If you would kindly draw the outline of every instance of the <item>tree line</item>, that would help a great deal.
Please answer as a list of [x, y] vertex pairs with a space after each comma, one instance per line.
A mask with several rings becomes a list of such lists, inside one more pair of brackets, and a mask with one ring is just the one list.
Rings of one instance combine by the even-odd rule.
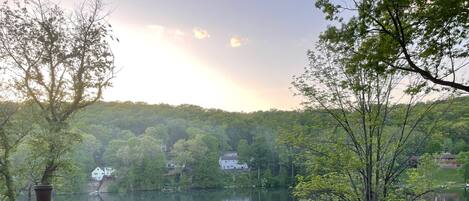
[[[109, 43], [115, 40], [101, 1], [85, 1], [72, 15], [51, 2], [35, 1], [12, 1], [0, 5], [1, 114], [0, 119], [0, 165], [2, 199], [15, 200], [20, 192], [30, 193], [34, 185], [53, 185], [61, 192], [77, 192], [89, 179], [89, 173], [95, 166], [113, 166], [117, 170], [111, 190], [120, 191], [159, 190], [168, 187], [182, 189], [197, 188], [294, 186], [294, 196], [305, 199], [328, 200], [417, 200], [433, 190], [430, 171], [435, 168], [432, 153], [450, 152], [458, 154], [462, 164], [469, 164], [465, 159], [467, 148], [467, 98], [454, 98], [469, 91], [463, 72], [467, 68], [469, 4], [464, 0], [406, 0], [337, 2], [326, 0], [316, 0], [316, 6], [324, 12], [326, 19], [334, 22], [320, 36], [318, 41], [308, 54], [310, 62], [303, 73], [294, 77], [292, 84], [297, 94], [304, 97], [304, 109], [297, 111], [271, 111], [247, 113], [231, 113], [189, 105], [174, 106], [139, 103], [99, 103], [103, 90], [110, 86], [115, 72], [114, 59]], [[221, 171], [217, 163], [218, 157], [226, 151], [237, 151], [241, 162], [249, 163], [250, 171], [235, 174]], [[417, 167], [413, 164], [415, 157], [419, 158]]]
[[[335, 151], [341, 148], [326, 142], [330, 140], [329, 131], [337, 129], [334, 122], [325, 111], [279, 111], [275, 110], [246, 113], [235, 113], [189, 105], [172, 106], [168, 105], [152, 105], [144, 103], [118, 102], [100, 102], [76, 114], [71, 125], [71, 131], [81, 136], [81, 141], [72, 147], [70, 153], [62, 158], [69, 163], [67, 167], [58, 171], [54, 181], [58, 192], [80, 192], [86, 190], [86, 185], [90, 180], [91, 171], [96, 167], [110, 166], [116, 169], [115, 180], [111, 183], [110, 190], [115, 191], [161, 190], [169, 187], [181, 190], [199, 188], [216, 188], [289, 187], [305, 181], [301, 176], [315, 175], [309, 171], [354, 164], [349, 161], [354, 159], [345, 151]], [[420, 155], [427, 153], [439, 153], [447, 151], [454, 153], [469, 151], [465, 137], [457, 134], [469, 131], [465, 126], [469, 120], [465, 117], [469, 98], [458, 98], [451, 101], [446, 100], [436, 107], [418, 130], [422, 135], [433, 122], [432, 117], [443, 114], [439, 124], [432, 135], [431, 142], [417, 152], [406, 152], [407, 156]], [[18, 183], [25, 186], [19, 189], [27, 190], [28, 175], [39, 175], [38, 160], [32, 160], [30, 153], [31, 146], [26, 143], [19, 147], [13, 157], [14, 167], [20, 171], [14, 173]], [[226, 151], [238, 151], [240, 161], [248, 163], [251, 171], [243, 172], [225, 172], [220, 169], [218, 162], [219, 157]], [[418, 110], [423, 110], [432, 103], [418, 105]], [[465, 146], [455, 146], [447, 142], [460, 142]], [[321, 157], [311, 152], [321, 148]], [[173, 169], [166, 166], [171, 162], [178, 166]], [[332, 148], [338, 156], [327, 155]], [[338, 181], [330, 179], [326, 182], [334, 181], [337, 186]], [[447, 109], [448, 104], [453, 107]]]

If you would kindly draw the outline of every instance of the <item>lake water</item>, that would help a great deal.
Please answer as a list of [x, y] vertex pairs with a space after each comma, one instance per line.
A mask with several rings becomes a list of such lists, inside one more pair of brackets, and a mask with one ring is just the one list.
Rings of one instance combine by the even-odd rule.
[[428, 196], [427, 200], [436, 201], [469, 201], [469, 192], [465, 192], [464, 189], [455, 189], [451, 190], [448, 190], [444, 192], [441, 192], [433, 194]]
[[[271, 189], [269, 190], [197, 190], [186, 192], [173, 192], [173, 193], [149, 191], [129, 193], [122, 194], [114, 193], [103, 193], [99, 196], [93, 196], [85, 194], [65, 195], [55, 195], [53, 201], [294, 201], [289, 191], [285, 189]], [[426, 200], [437, 201], [461, 201], [465, 200], [469, 201], [469, 193], [464, 193], [464, 190], [453, 190], [455, 191], [450, 191], [438, 193], [431, 195], [427, 195]]]
[[140, 192], [125, 194], [120, 194], [104, 193], [99, 196], [90, 196], [85, 194], [79, 195], [58, 195], [54, 197], [54, 201], [293, 201], [293, 199], [290, 195], [289, 191], [284, 189], [277, 189], [275, 190], [202, 190], [186, 192], [176, 192], [172, 193], [160, 192], [153, 192], [149, 191], [145, 192]]

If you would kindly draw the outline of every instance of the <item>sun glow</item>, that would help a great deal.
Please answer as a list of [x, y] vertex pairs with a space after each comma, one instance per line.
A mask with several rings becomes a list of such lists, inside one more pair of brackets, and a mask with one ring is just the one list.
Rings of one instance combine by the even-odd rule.
[[250, 111], [258, 109], [269, 109], [269, 105], [248, 90], [244, 89], [229, 79], [224, 75], [195, 58], [189, 52], [184, 49], [190, 42], [192, 36], [177, 29], [171, 29], [156, 25], [142, 27], [118, 28], [120, 42], [115, 45], [116, 65], [122, 70], [117, 74], [113, 87], [108, 90], [105, 95], [105, 101], [116, 100], [142, 101], [150, 103], [193, 104], [211, 108], [222, 108], [235, 111]]

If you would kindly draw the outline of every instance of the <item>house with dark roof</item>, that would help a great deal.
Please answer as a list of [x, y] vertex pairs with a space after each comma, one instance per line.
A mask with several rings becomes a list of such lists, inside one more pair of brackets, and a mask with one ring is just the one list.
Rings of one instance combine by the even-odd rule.
[[457, 168], [458, 166], [456, 158], [456, 155], [454, 155], [450, 153], [443, 153], [438, 159], [438, 165], [442, 168]]
[[219, 162], [220, 168], [223, 170], [243, 170], [241, 171], [247, 170], [249, 169], [247, 164], [245, 163], [241, 163], [238, 161], [238, 157], [237, 152], [228, 152], [219, 157]]

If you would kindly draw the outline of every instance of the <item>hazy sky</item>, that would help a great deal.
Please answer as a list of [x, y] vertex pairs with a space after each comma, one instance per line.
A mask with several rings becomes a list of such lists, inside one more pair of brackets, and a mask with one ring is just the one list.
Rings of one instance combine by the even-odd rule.
[[[154, 0], [108, 0], [108, 8], [113, 10], [109, 19], [120, 42], [114, 45], [116, 64], [120, 70], [114, 82], [114, 86], [105, 92], [104, 100], [135, 101], [142, 101], [150, 103], [193, 104], [209, 108], [218, 108], [230, 111], [244, 111], [267, 110], [273, 108], [289, 110], [299, 108], [299, 97], [294, 97], [290, 88], [293, 75], [301, 73], [307, 62], [306, 50], [312, 47], [320, 32], [326, 28], [327, 24], [321, 12], [315, 8], [312, 0]], [[68, 6], [78, 1], [64, 0], [60, 3]]]

